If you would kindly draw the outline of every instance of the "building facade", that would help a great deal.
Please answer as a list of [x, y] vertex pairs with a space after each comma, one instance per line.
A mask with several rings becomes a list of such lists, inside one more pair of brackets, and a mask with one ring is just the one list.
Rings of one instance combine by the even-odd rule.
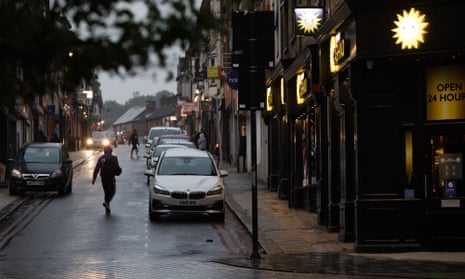
[[[290, 207], [302, 207], [318, 214], [318, 223], [339, 234], [340, 241], [354, 242], [358, 251], [389, 248], [405, 249], [439, 247], [463, 247], [465, 243], [465, 224], [461, 221], [465, 216], [465, 187], [463, 177], [465, 103], [463, 99], [465, 36], [460, 20], [463, 9], [460, 1], [405, 1], [401, 3], [386, 1], [281, 1], [274, 3], [279, 25], [276, 29], [277, 59], [275, 69], [267, 74], [267, 93], [269, 105], [265, 115], [270, 142], [268, 179], [270, 188], [278, 190], [278, 195], [289, 200]], [[317, 28], [309, 28], [310, 34], [300, 34], [296, 8], [318, 8]]]

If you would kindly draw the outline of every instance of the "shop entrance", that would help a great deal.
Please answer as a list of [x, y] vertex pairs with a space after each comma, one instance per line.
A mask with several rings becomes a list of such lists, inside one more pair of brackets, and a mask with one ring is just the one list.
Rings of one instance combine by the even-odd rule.
[[456, 127], [438, 127], [431, 129], [426, 138], [430, 156], [426, 166], [430, 171], [429, 179], [427, 179], [427, 193], [426, 197], [432, 199], [444, 199], [465, 198], [465, 166], [464, 162], [465, 158], [465, 127]]
[[464, 162], [465, 158], [465, 125], [445, 125], [430, 127], [431, 128], [425, 137], [427, 152], [426, 170], [425, 183], [426, 189], [425, 238], [430, 245], [442, 248], [465, 248], [465, 166]]
[[463, 161], [465, 158], [465, 130], [463, 135], [444, 135], [432, 136], [430, 140], [432, 157], [431, 166], [432, 170], [431, 179], [431, 198], [442, 198], [446, 199], [451, 198], [465, 197], [465, 188], [463, 176], [464, 174], [464, 165]]

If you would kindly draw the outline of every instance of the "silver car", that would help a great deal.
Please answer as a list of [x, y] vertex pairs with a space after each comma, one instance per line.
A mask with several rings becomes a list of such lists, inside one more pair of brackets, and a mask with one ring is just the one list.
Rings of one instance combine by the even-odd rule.
[[184, 148], [173, 148], [164, 151], [160, 157], [149, 187], [149, 216], [151, 221], [158, 221], [161, 214], [208, 214], [216, 220], [222, 222], [224, 221], [225, 207], [224, 183], [223, 178], [228, 175], [227, 171], [218, 169], [214, 159], [210, 153], [196, 149]]

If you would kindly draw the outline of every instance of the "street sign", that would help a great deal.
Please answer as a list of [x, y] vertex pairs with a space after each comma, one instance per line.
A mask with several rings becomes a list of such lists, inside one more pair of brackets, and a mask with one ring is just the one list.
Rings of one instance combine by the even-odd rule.
[[233, 37], [232, 67], [238, 70], [238, 100], [238, 106], [240, 110], [261, 110], [265, 109], [265, 98], [266, 94], [265, 85], [265, 69], [269, 69], [274, 67], [274, 13], [271, 11], [250, 11], [244, 12], [234, 12], [232, 17]]
[[233, 39], [232, 64], [232, 68], [239, 68], [243, 70], [248, 68], [259, 69], [269, 69], [274, 67], [274, 13], [271, 11], [250, 11], [246, 12], [234, 12], [232, 17]]
[[265, 109], [266, 101], [265, 74], [264, 70], [256, 71], [255, 72], [244, 70], [239, 70], [239, 76], [238, 104], [239, 110], [261, 110]]

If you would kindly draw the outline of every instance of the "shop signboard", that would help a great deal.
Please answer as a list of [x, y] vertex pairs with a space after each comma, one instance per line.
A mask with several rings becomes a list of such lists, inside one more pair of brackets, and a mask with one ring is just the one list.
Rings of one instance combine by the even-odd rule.
[[465, 91], [465, 65], [448, 65], [444, 66], [431, 67], [427, 70], [426, 81], [426, 119], [430, 121], [439, 120], [452, 120], [465, 119]]

